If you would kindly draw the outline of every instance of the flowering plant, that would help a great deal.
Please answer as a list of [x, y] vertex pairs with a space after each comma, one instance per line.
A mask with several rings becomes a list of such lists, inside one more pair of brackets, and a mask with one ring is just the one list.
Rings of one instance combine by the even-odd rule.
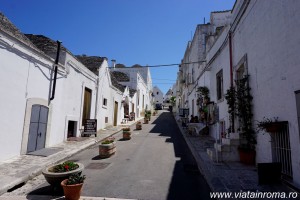
[[102, 142], [101, 144], [109, 144], [114, 142], [115, 138], [113, 137], [109, 137], [107, 138], [103, 141]]
[[61, 164], [55, 165], [51, 170], [51, 172], [58, 173], [70, 171], [77, 169], [79, 166], [79, 165], [72, 161], [67, 161]]

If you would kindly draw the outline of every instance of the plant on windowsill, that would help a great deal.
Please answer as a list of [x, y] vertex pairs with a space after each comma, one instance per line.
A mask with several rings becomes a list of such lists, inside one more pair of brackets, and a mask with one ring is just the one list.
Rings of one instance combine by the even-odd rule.
[[44, 169], [42, 172], [47, 182], [51, 185], [55, 187], [59, 186], [62, 180], [69, 178], [70, 175], [75, 174], [80, 172], [84, 169], [84, 165], [80, 163], [76, 163], [72, 161], [66, 161], [66, 162], [59, 164], [52, 165]]
[[257, 121], [256, 127], [256, 131], [265, 131], [270, 133], [274, 133], [279, 132], [283, 129], [283, 124], [278, 121], [278, 117], [270, 118], [263, 117], [263, 120], [261, 121]]
[[67, 179], [63, 180], [61, 183], [62, 188], [63, 188], [65, 199], [74, 200], [79, 200], [80, 198], [82, 188], [85, 178], [86, 178], [85, 175], [81, 175], [81, 173], [77, 173], [72, 175]]

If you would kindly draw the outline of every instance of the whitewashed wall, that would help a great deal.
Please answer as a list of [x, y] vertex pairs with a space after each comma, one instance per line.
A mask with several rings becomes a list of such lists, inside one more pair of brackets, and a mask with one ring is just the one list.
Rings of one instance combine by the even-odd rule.
[[[59, 124], [55, 126], [56, 132], [61, 132], [63, 127], [64, 132], [63, 138], [60, 134], [55, 138], [53, 138], [53, 144], [59, 143], [67, 138], [68, 121], [77, 121], [77, 127], [76, 136], [80, 136], [80, 132], [79, 129], [83, 127], [82, 121], [82, 117], [84, 100], [84, 96], [85, 88], [91, 89], [92, 93], [91, 106], [90, 119], [95, 119], [95, 107], [96, 103], [97, 83], [97, 76], [89, 70], [80, 62], [70, 54], [66, 54], [66, 68], [68, 69], [68, 73], [64, 85], [60, 88], [56, 88], [61, 90], [61, 93], [55, 96], [61, 95], [62, 99], [61, 103], [57, 105], [56, 101], [53, 101], [53, 108], [57, 109], [57, 113], [53, 117], [53, 123]], [[62, 120], [65, 122], [63, 126], [61, 124]]]
[[[97, 116], [98, 129], [102, 129], [108, 126], [112, 126], [113, 124], [113, 115], [114, 111], [112, 106], [113, 98], [113, 94], [110, 92], [111, 90], [110, 72], [109, 72], [107, 59], [104, 59], [103, 63], [99, 69], [99, 73], [98, 95]], [[107, 105], [104, 105], [104, 99], [107, 99]], [[105, 123], [105, 118], [107, 118], [107, 123]]]
[[[293, 179], [296, 184], [300, 185], [300, 142], [296, 110], [295, 91], [300, 89], [299, 68], [300, 59], [299, 55], [300, 45], [299, 47], [300, 40], [299, 29], [300, 25], [299, 16], [300, 2], [296, 0], [289, 0], [285, 1], [275, 0], [271, 2], [267, 1], [250, 1], [249, 7], [237, 28], [233, 36], [233, 51], [234, 49], [233, 60], [235, 66], [245, 54], [247, 54], [248, 64], [248, 71], [250, 75], [250, 83], [252, 90], [254, 110], [254, 120], [260, 120], [264, 117], [279, 117], [280, 120], [289, 122], [289, 130], [292, 153], [293, 171]], [[270, 139], [268, 134], [258, 134], [257, 157], [257, 162], [268, 162], [272, 160], [271, 152]]]
[[49, 69], [52, 65], [49, 59], [35, 51], [27, 48], [18, 41], [0, 32], [0, 46], [1, 44], [0, 53], [0, 61], [1, 65], [0, 80], [1, 103], [0, 106], [1, 113], [0, 120], [1, 131], [0, 138], [0, 161], [10, 158], [14, 156], [20, 155], [26, 104], [29, 98], [38, 98], [48, 101], [49, 81]]

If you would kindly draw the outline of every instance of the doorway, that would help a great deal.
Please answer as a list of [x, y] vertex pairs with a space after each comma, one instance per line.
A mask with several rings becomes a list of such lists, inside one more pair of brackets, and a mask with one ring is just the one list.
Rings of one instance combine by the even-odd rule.
[[87, 88], [85, 88], [84, 97], [83, 111], [82, 120], [82, 124], [84, 124], [87, 119], [90, 119], [91, 106], [91, 102], [92, 90], [91, 90]]
[[74, 137], [76, 137], [77, 123], [76, 121], [70, 121], [72, 120], [68, 121], [68, 127], [67, 134], [67, 138]]
[[117, 122], [118, 112], [118, 103], [119, 102], [115, 101], [114, 110], [114, 124], [112, 125], [117, 126]]
[[45, 147], [46, 133], [47, 130], [48, 114], [49, 109], [45, 106], [36, 104], [32, 106], [29, 130], [28, 141], [27, 149], [27, 153], [41, 149]]

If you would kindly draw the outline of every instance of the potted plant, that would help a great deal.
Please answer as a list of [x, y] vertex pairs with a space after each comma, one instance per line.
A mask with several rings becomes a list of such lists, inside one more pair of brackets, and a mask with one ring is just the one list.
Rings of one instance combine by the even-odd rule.
[[99, 146], [99, 154], [100, 158], [107, 158], [113, 155], [114, 153], [115, 155], [116, 149], [115, 138], [113, 137], [109, 137], [105, 139], [104, 139]]
[[150, 110], [146, 110], [145, 114], [146, 112], [146, 116], [150, 122], [151, 118], [151, 114], [152, 114]]
[[153, 116], [155, 116], [157, 114], [156, 111], [153, 111]]
[[240, 144], [238, 148], [240, 156], [240, 162], [247, 164], [255, 164], [255, 159], [256, 151], [255, 153], [256, 137], [256, 132], [254, 131], [252, 121], [253, 121], [252, 104], [252, 100], [253, 98], [250, 93], [251, 88], [249, 86], [249, 75], [245, 75], [242, 79], [235, 81], [237, 87], [230, 87], [225, 96], [228, 106], [228, 112], [230, 116], [230, 132], [234, 132], [235, 125], [234, 124], [236, 118], [238, 121], [238, 129], [240, 137]]
[[138, 130], [142, 130], [142, 124], [139, 120], [136, 124], [136, 129]]
[[67, 179], [73, 174], [80, 173], [84, 169], [84, 165], [80, 163], [76, 163], [72, 161], [67, 161], [60, 164], [57, 164], [49, 166], [42, 171], [42, 173], [49, 184], [55, 187], [60, 185], [61, 181], [65, 180], [63, 179]]
[[257, 126], [256, 130], [259, 131], [261, 130], [264, 131], [271, 133], [273, 133], [280, 132], [283, 128], [283, 124], [278, 121], [278, 117], [274, 117], [274, 119], [263, 117], [263, 120], [261, 121], [257, 121]]
[[64, 195], [66, 200], [79, 200], [80, 198], [82, 187], [85, 179], [85, 175], [81, 175], [81, 173], [75, 173], [77, 174], [72, 174], [69, 178], [62, 181], [61, 183], [62, 189], [63, 187]]
[[151, 111], [149, 110], [145, 110], [145, 114], [144, 121], [145, 124], [149, 124], [148, 123], [151, 119]]
[[123, 139], [126, 140], [130, 140], [131, 138], [131, 134], [130, 127], [125, 127], [127, 128], [123, 128]]

